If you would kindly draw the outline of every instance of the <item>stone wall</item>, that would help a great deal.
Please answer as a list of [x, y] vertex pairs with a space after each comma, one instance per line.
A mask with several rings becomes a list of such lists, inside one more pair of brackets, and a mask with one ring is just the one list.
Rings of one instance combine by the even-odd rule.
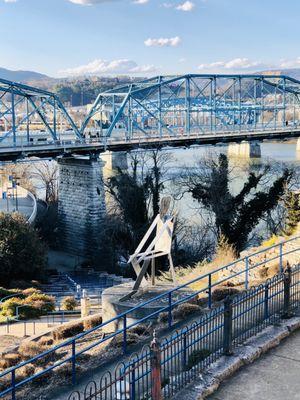
[[91, 252], [95, 251], [101, 230], [101, 222], [106, 214], [105, 198], [102, 175], [103, 161], [97, 159], [79, 158], [72, 157], [68, 158], [63, 158], [58, 161], [59, 167], [59, 193], [58, 212], [60, 224], [61, 249], [69, 253], [84, 256], [90, 256]]

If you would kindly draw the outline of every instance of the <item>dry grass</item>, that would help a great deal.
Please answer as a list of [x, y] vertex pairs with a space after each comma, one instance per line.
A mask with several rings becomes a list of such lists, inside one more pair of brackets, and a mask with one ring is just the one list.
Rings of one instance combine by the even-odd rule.
[[38, 341], [38, 343], [42, 346], [49, 346], [53, 345], [54, 341], [53, 338], [52, 338], [48, 336], [45, 336], [41, 337]]
[[47, 349], [47, 347], [43, 345], [42, 345], [38, 342], [23, 342], [25, 343], [21, 343], [18, 350], [19, 354], [23, 360], [27, 360], [34, 357], [38, 355]]
[[227, 296], [229, 296], [237, 294], [241, 292], [242, 291], [237, 288], [233, 287], [229, 287], [224, 285], [225, 286], [219, 286], [214, 289], [212, 293], [212, 300], [217, 302], [220, 301], [224, 300]]
[[6, 353], [0, 361], [0, 368], [3, 370], [14, 366], [18, 364], [21, 360], [21, 356], [17, 353], [8, 353], [7, 355]]
[[96, 314], [88, 318], [83, 321], [83, 327], [85, 331], [91, 329], [100, 325], [101, 325], [102, 321], [102, 315], [100, 314]]
[[183, 320], [190, 316], [195, 314], [196, 313], [201, 313], [201, 308], [199, 305], [190, 303], [183, 303], [174, 309], [173, 314], [173, 318], [176, 320]]
[[60, 341], [58, 340], [69, 338], [74, 336], [84, 331], [83, 321], [75, 321], [75, 322], [71, 322], [63, 325], [59, 327], [52, 332], [54, 341]]

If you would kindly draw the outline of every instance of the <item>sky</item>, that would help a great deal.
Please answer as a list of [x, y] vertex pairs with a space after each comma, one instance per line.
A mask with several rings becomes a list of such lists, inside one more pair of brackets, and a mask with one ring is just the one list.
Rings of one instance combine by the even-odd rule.
[[284, 2], [277, 0], [82, 0], [0, 0], [0, 67], [16, 70], [32, 70], [56, 77], [97, 74], [106, 76], [125, 74], [135, 76], [149, 76], [161, 74], [208, 73], [242, 73], [272, 69], [295, 68], [300, 67], [300, 26], [299, 22], [300, 8], [300, 0], [288, 0]]

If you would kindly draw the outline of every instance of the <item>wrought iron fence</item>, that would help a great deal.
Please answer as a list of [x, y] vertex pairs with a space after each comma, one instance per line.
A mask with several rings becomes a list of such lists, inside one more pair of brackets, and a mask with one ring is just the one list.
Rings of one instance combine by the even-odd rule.
[[121, 363], [112, 371], [106, 372], [98, 382], [90, 382], [86, 387], [83, 393], [77, 391], [70, 394], [67, 400], [149, 400], [170, 399], [183, 388], [195, 379], [203, 371], [215, 361], [223, 355], [231, 355], [234, 349], [249, 338], [260, 332], [266, 327], [277, 322], [282, 318], [290, 317], [292, 310], [298, 307], [300, 303], [300, 264], [268, 280], [265, 284], [252, 289], [244, 294], [226, 298], [223, 305], [202, 316], [195, 322], [174, 333], [159, 344], [155, 340], [150, 347], [146, 346], [139, 354], [134, 354], [127, 363]]
[[[72, 364], [72, 370], [71, 379], [73, 384], [76, 383], [76, 371], [81, 355], [121, 334], [123, 338], [123, 351], [125, 355], [127, 351], [127, 334], [128, 330], [140, 324], [156, 319], [164, 312], [168, 312], [168, 326], [170, 330], [173, 325], [173, 311], [179, 305], [190, 301], [197, 296], [201, 296], [207, 299], [208, 305], [210, 309], [212, 305], [212, 296], [213, 288], [235, 278], [242, 276], [244, 280], [245, 289], [249, 288], [249, 277], [252, 271], [257, 268], [270, 265], [276, 261], [282, 273], [284, 266], [285, 256], [300, 251], [300, 246], [296, 243], [300, 240], [300, 236], [296, 236], [286, 241], [263, 249], [229, 264], [221, 267], [213, 271], [202, 275], [188, 282], [138, 305], [104, 323], [61, 343], [44, 352], [5, 371], [0, 374], [0, 381], [10, 379], [10, 385], [0, 392], [0, 398], [10, 394], [12, 399], [15, 400], [16, 396], [16, 391], [24, 385], [39, 378], [43, 375], [47, 375], [60, 366]], [[37, 374], [33, 374], [25, 379], [15, 379], [20, 369], [26, 365], [38, 363], [47, 357], [54, 361], [42, 371]], [[137, 310], [141, 309], [146, 306], [156, 303], [161, 300], [162, 306], [144, 317], [129, 324], [128, 320], [131, 315], [135, 314]], [[280, 287], [276, 288], [270, 286], [269, 291], [270, 299], [268, 303], [268, 311], [271, 317], [276, 310], [275, 297], [276, 290], [281, 291]], [[177, 301], [174, 297], [177, 292], [194, 284], [201, 281], [201, 289], [193, 291], [192, 293], [181, 296]], [[262, 303], [263, 294], [260, 292], [260, 297], [259, 306], [252, 303], [251, 310], [245, 311], [243, 315], [247, 315], [250, 319], [250, 311], [254, 309], [263, 308]], [[110, 334], [102, 335], [103, 328], [113, 325], [117, 326], [116, 331]], [[56, 361], [57, 352], [61, 352], [66, 350], [66, 356]], [[253, 262], [253, 258], [259, 255], [263, 255], [263, 260], [255, 263]], [[296, 282], [293, 287], [297, 288], [298, 282], [296, 278], [292, 278]], [[251, 291], [250, 291], [247, 303], [251, 302]], [[292, 297], [297, 298], [298, 292], [292, 293]], [[89, 340], [93, 334], [93, 341]]]

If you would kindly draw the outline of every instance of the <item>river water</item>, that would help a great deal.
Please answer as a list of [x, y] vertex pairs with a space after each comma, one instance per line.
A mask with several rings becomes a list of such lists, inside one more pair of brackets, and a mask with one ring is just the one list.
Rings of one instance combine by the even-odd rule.
[[[229, 164], [241, 167], [234, 170], [240, 169], [232, 183], [230, 188], [231, 192], [235, 193], [239, 191], [243, 185], [248, 172], [254, 168], [260, 167], [264, 164], [270, 164], [279, 168], [300, 166], [300, 151], [296, 150], [297, 139], [285, 141], [264, 141], [260, 143], [261, 149], [261, 158], [252, 159], [242, 158], [229, 158]], [[192, 146], [188, 148], [179, 148], [166, 150], [173, 156], [168, 168], [168, 172], [172, 177], [172, 183], [168, 183], [165, 190], [166, 194], [171, 194], [176, 192], [174, 188], [174, 182], [178, 181], [179, 176], [187, 171], [193, 172], [200, 160], [207, 157], [217, 157], [219, 153], [228, 154], [228, 145], [217, 145], [215, 146]], [[209, 217], [205, 210], [201, 209], [198, 202], [193, 199], [191, 194], [187, 193], [180, 199], [175, 200], [174, 204], [174, 208], [178, 213], [179, 217], [185, 218], [187, 224], [202, 226], [204, 230]], [[261, 239], [269, 235], [263, 222], [258, 225], [253, 233], [253, 238], [249, 245], [253, 245], [258, 244]]]

